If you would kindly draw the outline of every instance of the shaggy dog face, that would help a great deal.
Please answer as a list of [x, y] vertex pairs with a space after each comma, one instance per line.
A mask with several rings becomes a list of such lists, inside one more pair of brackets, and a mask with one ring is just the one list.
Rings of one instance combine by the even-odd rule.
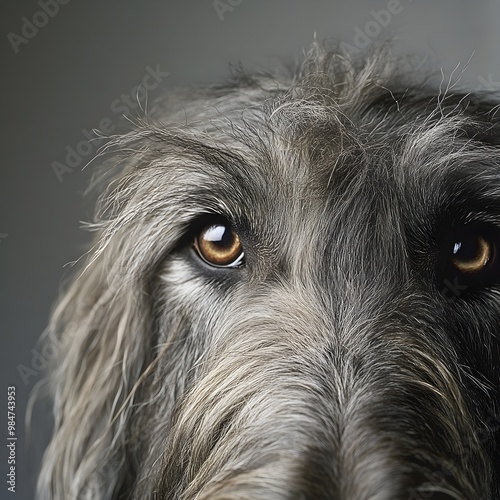
[[500, 152], [494, 102], [471, 101], [463, 94], [409, 87], [396, 77], [383, 53], [358, 62], [314, 47], [294, 74], [239, 76], [230, 84], [171, 98], [154, 115], [170, 123], [141, 122], [135, 131], [111, 142], [119, 161], [103, 194], [94, 226], [98, 236], [84, 266], [58, 304], [48, 332], [62, 347], [51, 379], [56, 425], [39, 480], [39, 498], [240, 500], [247, 499], [374, 500], [399, 499], [493, 499], [499, 496]]

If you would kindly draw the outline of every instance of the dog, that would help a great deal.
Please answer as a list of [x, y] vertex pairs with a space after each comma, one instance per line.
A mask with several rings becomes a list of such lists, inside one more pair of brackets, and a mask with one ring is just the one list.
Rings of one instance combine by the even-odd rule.
[[496, 99], [491, 95], [478, 95], [419, 78], [381, 48], [356, 58], [316, 43], [294, 69], [251, 75], [241, 71], [224, 84], [174, 93], [163, 100], [127, 134], [109, 139], [100, 183], [103, 187], [92, 228], [97, 233], [93, 245], [55, 309], [45, 338], [61, 347], [49, 377], [55, 428], [39, 474], [38, 495], [41, 499], [307, 500], [500, 499], [500, 339], [500, 138]]

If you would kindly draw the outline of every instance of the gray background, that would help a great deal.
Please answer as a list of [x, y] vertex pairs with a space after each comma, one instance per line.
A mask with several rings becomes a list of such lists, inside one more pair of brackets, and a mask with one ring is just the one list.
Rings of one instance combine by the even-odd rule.
[[[149, 66], [170, 73], [158, 88], [149, 92], [151, 100], [181, 85], [216, 81], [228, 75], [228, 63], [241, 61], [247, 68], [271, 68], [278, 58], [293, 60], [312, 42], [315, 32], [318, 39], [335, 38], [353, 44], [358, 31], [376, 32], [372, 12], [388, 8], [388, 0], [273, 1], [263, 0], [220, 0], [218, 4], [236, 4], [219, 16], [213, 1], [69, 1], [16, 52], [8, 38], [9, 33], [21, 34], [24, 15], [30, 21], [42, 8], [36, 1], [10, 0], [1, 3], [0, 27], [2, 58], [1, 98], [0, 257], [0, 329], [4, 340], [2, 352], [0, 409], [1, 471], [0, 498], [32, 498], [37, 466], [50, 432], [49, 409], [46, 404], [35, 404], [31, 440], [26, 439], [24, 418], [29, 393], [41, 378], [38, 339], [47, 322], [51, 307], [63, 277], [72, 274], [67, 264], [74, 261], [83, 253], [88, 236], [80, 227], [80, 221], [90, 220], [92, 200], [83, 201], [82, 195], [92, 171], [92, 164], [82, 172], [81, 168], [93, 155], [85, 156], [81, 165], [58, 180], [51, 166], [54, 161], [65, 163], [67, 145], [74, 148], [85, 138], [81, 130], [97, 128], [102, 118], [108, 118], [116, 131], [127, 126], [122, 117], [110, 108], [112, 103], [141, 82]], [[500, 79], [500, 0], [450, 0], [444, 1], [400, 0], [400, 11], [368, 41], [393, 37], [398, 51], [425, 55], [438, 68], [442, 64], [446, 75], [460, 62], [460, 69], [473, 56], [462, 78], [463, 84], [475, 88], [498, 87]], [[8, 384], [17, 386], [17, 490], [17, 497], [6, 492], [6, 393]], [[18, 370], [32, 370], [23, 380]]]

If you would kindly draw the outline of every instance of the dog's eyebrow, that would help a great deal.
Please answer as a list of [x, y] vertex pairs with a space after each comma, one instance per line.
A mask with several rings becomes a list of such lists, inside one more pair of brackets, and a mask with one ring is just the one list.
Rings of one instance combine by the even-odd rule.
[[[167, 155], [175, 154], [198, 163], [200, 162], [215, 168], [225, 175], [229, 177], [240, 186], [251, 180], [255, 182], [255, 175], [259, 173], [255, 171], [255, 167], [250, 164], [247, 159], [234, 150], [230, 150], [227, 145], [222, 143], [216, 144], [209, 144], [195, 137], [192, 132], [188, 133], [176, 130], [175, 133], [171, 131], [157, 131], [150, 139], [156, 141], [161, 141], [163, 147], [161, 152]], [[247, 175], [252, 171], [252, 176]]]
[[154, 160], [163, 159], [172, 160], [183, 169], [192, 169], [199, 173], [206, 175], [206, 183], [192, 183], [189, 190], [193, 195], [185, 196], [183, 203], [189, 203], [193, 209], [216, 212], [243, 226], [247, 225], [247, 215], [253, 211], [257, 202], [256, 193], [264, 193], [268, 190], [269, 178], [265, 174], [265, 169], [259, 168], [260, 162], [267, 160], [262, 157], [267, 153], [261, 148], [253, 148], [254, 156], [248, 155], [244, 157], [237, 148], [246, 146], [235, 138], [224, 143], [212, 139], [201, 133], [198, 137], [194, 131], [160, 129], [153, 134], [148, 134], [147, 138], [152, 146], [148, 148]]

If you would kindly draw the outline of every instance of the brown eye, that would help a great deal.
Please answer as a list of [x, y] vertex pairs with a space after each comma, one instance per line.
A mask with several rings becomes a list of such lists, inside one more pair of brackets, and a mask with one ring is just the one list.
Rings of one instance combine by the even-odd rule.
[[201, 258], [209, 264], [216, 267], [237, 267], [243, 264], [244, 254], [239, 236], [226, 224], [221, 223], [205, 225], [199, 233], [195, 235], [194, 244], [196, 250]]
[[480, 234], [470, 234], [459, 237], [453, 244], [451, 261], [453, 265], [459, 272], [467, 274], [472, 273], [478, 273], [484, 270], [488, 265], [494, 256], [494, 247], [491, 241], [490, 241]]
[[498, 257], [498, 246], [500, 242], [500, 230], [493, 226], [481, 224], [481, 225], [469, 224], [455, 227], [446, 232], [441, 242], [438, 275], [442, 284], [449, 287], [452, 283], [452, 291], [456, 297], [467, 290], [482, 288], [500, 283], [500, 263]]

